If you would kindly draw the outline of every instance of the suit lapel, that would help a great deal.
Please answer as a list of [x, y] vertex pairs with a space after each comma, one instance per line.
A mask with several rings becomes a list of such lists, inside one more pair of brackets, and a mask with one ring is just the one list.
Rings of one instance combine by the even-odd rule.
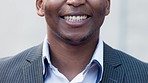
[[122, 68], [122, 64], [118, 55], [117, 55], [115, 50], [108, 46], [109, 45], [104, 44], [104, 70], [102, 79], [101, 83], [123, 83], [124, 73], [123, 69]]
[[[113, 49], [104, 43], [104, 70], [102, 80], [100, 83], [123, 83], [124, 73], [121, 66], [122, 66], [121, 61], [120, 63], [120, 59], [119, 57]], [[26, 60], [25, 66], [23, 68], [24, 83], [43, 83], [43, 76], [42, 72], [43, 74], [42, 63], [42, 45], [40, 45], [31, 49], [33, 50], [29, 52], [31, 53], [28, 53]]]
[[23, 68], [24, 83], [43, 83], [43, 76], [42, 61], [42, 55], [41, 57], [42, 53], [42, 45], [32, 48], [32, 51], [31, 49], [30, 54], [29, 52], [26, 59], [26, 63], [24, 67]]

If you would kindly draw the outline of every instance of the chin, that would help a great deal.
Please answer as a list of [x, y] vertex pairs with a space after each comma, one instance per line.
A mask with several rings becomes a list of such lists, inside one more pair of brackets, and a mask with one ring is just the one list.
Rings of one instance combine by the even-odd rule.
[[70, 45], [77, 46], [84, 44], [84, 41], [82, 40], [75, 40], [67, 39], [65, 42]]
[[84, 45], [86, 43], [90, 40], [90, 36], [85, 36], [81, 37], [76, 37], [78, 38], [72, 37], [62, 37], [62, 40], [67, 44], [75, 46]]
[[68, 33], [64, 34], [58, 33], [58, 37], [60, 37], [60, 38], [64, 43], [75, 46], [83, 45], [90, 42], [91, 41], [95, 38], [97, 38], [94, 36], [98, 36], [98, 30], [97, 32], [93, 31], [88, 31], [90, 32], [81, 33], [77, 33], [71, 34], [73, 33], [69, 34], [66, 34]]

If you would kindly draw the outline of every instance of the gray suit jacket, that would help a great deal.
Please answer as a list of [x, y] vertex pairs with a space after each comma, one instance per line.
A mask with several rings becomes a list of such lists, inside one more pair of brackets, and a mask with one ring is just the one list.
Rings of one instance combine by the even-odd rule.
[[[31, 48], [25, 51], [20, 53], [15, 56], [7, 58], [4, 58], [0, 60], [0, 83], [43, 83], [42, 66], [42, 45], [40, 45]], [[101, 83], [148, 83], [148, 65], [120, 51], [114, 49], [105, 44], [104, 45], [104, 68], [103, 77]]]

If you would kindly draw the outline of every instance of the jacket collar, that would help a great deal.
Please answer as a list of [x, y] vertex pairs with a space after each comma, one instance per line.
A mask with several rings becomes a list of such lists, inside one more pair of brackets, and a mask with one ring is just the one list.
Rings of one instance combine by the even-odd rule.
[[119, 56], [115, 50], [116, 49], [111, 48], [111, 47], [104, 43], [104, 50], [103, 48], [104, 52], [104, 55], [103, 53], [104, 57], [104, 62], [111, 65], [111, 66], [116, 67], [121, 65], [122, 64]]
[[41, 59], [42, 53], [42, 44], [38, 46], [32, 48], [31, 50], [27, 55], [26, 60], [26, 64], [23, 68], [24, 83], [43, 83], [43, 78], [42, 69], [43, 71], [42, 62], [42, 57]]
[[122, 63], [119, 56], [115, 50], [116, 49], [111, 48], [111, 47], [104, 43], [104, 69], [103, 78], [101, 82], [102, 83], [122, 83], [123, 81], [124, 76], [124, 72], [122, 68]]

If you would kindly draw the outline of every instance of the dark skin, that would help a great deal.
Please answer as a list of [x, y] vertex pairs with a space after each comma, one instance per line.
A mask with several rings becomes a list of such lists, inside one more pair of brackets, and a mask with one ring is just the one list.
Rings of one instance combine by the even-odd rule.
[[[103, 23], [105, 16], [109, 14], [110, 10], [110, 0], [37, 0], [36, 3], [37, 8], [37, 12], [39, 16], [44, 16], [46, 20], [47, 26], [47, 33], [48, 41], [50, 44], [51, 56], [51, 61], [54, 66], [57, 67], [60, 72], [66, 76], [68, 80], [72, 80], [75, 76], [84, 70], [87, 65], [90, 61], [94, 52], [96, 45], [99, 39], [100, 28]], [[88, 17], [80, 21], [72, 22], [64, 18], [64, 17], [68, 16], [86, 16]]]

